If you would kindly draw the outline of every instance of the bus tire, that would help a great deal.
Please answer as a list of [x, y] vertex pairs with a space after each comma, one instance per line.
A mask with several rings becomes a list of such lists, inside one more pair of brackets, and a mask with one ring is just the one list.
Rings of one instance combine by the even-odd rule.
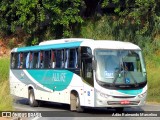
[[80, 99], [78, 94], [77, 93], [76, 100], [76, 111], [79, 112], [83, 112], [84, 110], [85, 109], [81, 106], [80, 105]]
[[71, 92], [70, 101], [70, 110], [72, 111], [83, 112], [84, 109], [80, 106], [80, 101], [79, 96], [77, 92], [73, 92], [72, 94]]
[[29, 101], [29, 105], [32, 107], [37, 107], [38, 106], [38, 102], [39, 101], [35, 100], [34, 90], [32, 89], [30, 89], [29, 92], [29, 96], [28, 97]]

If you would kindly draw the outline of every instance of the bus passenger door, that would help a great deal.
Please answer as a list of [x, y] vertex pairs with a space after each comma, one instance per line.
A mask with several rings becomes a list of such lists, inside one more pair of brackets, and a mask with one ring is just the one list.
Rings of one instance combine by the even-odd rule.
[[88, 47], [81, 47], [81, 75], [83, 80], [84, 86], [84, 100], [85, 106], [94, 106], [94, 96], [93, 77], [92, 62], [92, 52], [90, 48]]

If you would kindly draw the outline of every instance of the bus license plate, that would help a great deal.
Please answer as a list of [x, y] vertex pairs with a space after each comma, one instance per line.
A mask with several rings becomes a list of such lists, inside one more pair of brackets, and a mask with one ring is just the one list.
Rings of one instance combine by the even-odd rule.
[[126, 105], [130, 104], [130, 101], [128, 100], [124, 100], [120, 101], [121, 106], [122, 105]]

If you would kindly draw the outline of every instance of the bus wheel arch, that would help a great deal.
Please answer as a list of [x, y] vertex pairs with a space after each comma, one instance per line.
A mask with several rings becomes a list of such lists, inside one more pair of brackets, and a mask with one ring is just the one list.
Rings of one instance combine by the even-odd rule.
[[80, 98], [78, 92], [76, 90], [72, 90], [70, 93], [70, 110], [72, 111], [83, 112], [84, 110], [82, 106], [80, 104]]
[[38, 102], [35, 98], [34, 89], [30, 86], [28, 89], [28, 95], [29, 105], [32, 107], [37, 107], [38, 106]]

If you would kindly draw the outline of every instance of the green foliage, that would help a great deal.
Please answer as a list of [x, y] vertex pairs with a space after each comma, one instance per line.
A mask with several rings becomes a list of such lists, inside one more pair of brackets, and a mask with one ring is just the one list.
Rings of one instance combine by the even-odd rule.
[[35, 38], [31, 41], [31, 45], [36, 45], [40, 42], [38, 42], [38, 38], [37, 37]]
[[[7, 0], [3, 0], [0, 4], [0, 10], [1, 14], [0, 15], [0, 29], [4, 31], [11, 31], [13, 34], [19, 26], [21, 28], [27, 33], [32, 35], [30, 36], [36, 36], [40, 37], [45, 36], [46, 31], [50, 30], [51, 32], [49, 33], [54, 33], [56, 34], [51, 34], [52, 36], [53, 37], [57, 35], [57, 34], [61, 36], [58, 37], [68, 37], [71, 35], [72, 31], [73, 24], [78, 23], [82, 23], [83, 21], [79, 14], [80, 11], [79, 8], [81, 4], [81, 0], [71, 0], [73, 1], [67, 0], [53, 0], [55, 1], [47, 0], [13, 0], [15, 1]], [[35, 40], [33, 40], [33, 44], [35, 44]], [[62, 27], [62, 29], [58, 28]], [[37, 36], [39, 35], [40, 34], [41, 36]], [[62, 33], [60, 34], [57, 33]]]
[[[160, 75], [159, 73], [160, 69], [160, 62], [159, 64], [160, 59], [160, 55], [159, 53], [157, 54], [158, 53], [153, 53], [152, 56], [146, 56], [147, 71], [148, 85], [148, 90], [147, 101], [154, 102], [160, 102], [160, 89], [159, 84], [160, 86], [160, 79], [159, 81]], [[152, 47], [154, 47], [153, 45]]]
[[111, 39], [115, 38], [112, 36], [112, 30], [113, 32], [112, 25], [111, 27], [109, 19], [105, 16], [106, 17], [102, 17], [100, 20], [94, 21], [86, 21], [83, 25], [82, 23], [81, 33], [79, 37], [88, 38], [95, 39], [99, 39], [104, 40]]
[[13, 37], [12, 39], [10, 39], [8, 43], [8, 47], [11, 49], [15, 47], [16, 47], [15, 40]]
[[109, 4], [109, 0], [103, 0], [102, 4], [102, 8], [104, 8]]
[[[120, 40], [130, 41], [135, 43], [139, 43], [137, 36], [150, 36], [149, 42], [153, 41], [155, 36], [160, 33], [160, 2], [156, 0], [134, 0], [136, 1], [130, 0], [123, 1], [119, 0], [101, 0], [103, 1], [97, 0], [92, 7], [92, 2], [77, 0], [53, 0], [55, 1], [47, 0], [13, 0], [15, 1], [7, 0], [3, 0], [0, 4], [0, 29], [5, 33], [9, 31], [15, 34], [16, 28], [20, 28], [26, 33], [30, 34], [30, 37], [33, 38], [32, 41], [28, 40], [30, 44], [36, 44], [42, 40], [50, 38], [60, 38], [76, 36], [74, 34], [75, 29], [79, 29], [81, 24], [84, 20], [92, 22], [93, 18], [86, 20], [87, 18], [82, 19], [82, 16], [93, 16], [88, 14], [94, 14], [94, 11], [100, 12], [100, 10], [105, 10], [99, 14], [108, 16], [107, 21], [112, 29], [112, 33], [109, 35], [114, 36], [115, 39]], [[105, 12], [106, 8], [109, 11], [111, 10], [112, 12]], [[83, 15], [86, 13], [88, 15]], [[103, 15], [102, 18], [103, 20]], [[94, 25], [93, 28], [94, 30]], [[96, 33], [99, 34], [101, 33]]]
[[[140, 36], [146, 37], [147, 36], [151, 38], [149, 39], [147, 38], [148, 41], [151, 42], [154, 40], [155, 35], [160, 33], [160, 2], [156, 0], [134, 0], [136, 1], [128, 0], [124, 1], [118, 0], [112, 0], [112, 4], [114, 4], [114, 14], [112, 14], [113, 18], [112, 19], [112, 28], [114, 29], [113, 32], [113, 36], [115, 36], [115, 39], [131, 41], [132, 42], [137, 43], [137, 44], [141, 42], [137, 37]], [[102, 3], [102, 7], [105, 8], [105, 7], [109, 9], [110, 1], [108, 0], [104, 0]]]

